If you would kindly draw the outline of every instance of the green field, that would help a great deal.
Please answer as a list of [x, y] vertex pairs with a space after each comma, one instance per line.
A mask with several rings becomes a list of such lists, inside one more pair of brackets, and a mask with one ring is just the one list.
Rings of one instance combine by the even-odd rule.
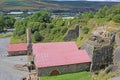
[[89, 72], [80, 72], [76, 73], [66, 74], [55, 76], [49, 76], [41, 77], [40, 80], [93, 80]]

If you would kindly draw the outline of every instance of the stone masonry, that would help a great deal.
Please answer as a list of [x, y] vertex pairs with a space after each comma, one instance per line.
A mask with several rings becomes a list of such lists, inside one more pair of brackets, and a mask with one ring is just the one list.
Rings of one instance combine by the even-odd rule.
[[110, 34], [106, 33], [106, 34], [103, 35], [105, 36], [91, 36], [88, 40], [83, 43], [81, 49], [85, 49], [91, 58], [92, 62], [91, 63], [91, 71], [97, 71], [101, 69], [103, 69], [109, 65], [113, 63], [113, 56], [114, 44], [113, 46], [115, 35], [114, 34]]
[[88, 63], [74, 64], [70, 65], [56, 66], [43, 68], [39, 68], [37, 69], [38, 73], [38, 76], [45, 76], [49, 75], [47, 76], [51, 75], [52, 72], [56, 70], [57, 72], [58, 70], [58, 74], [62, 74], [75, 72], [84, 71], [86, 70], [87, 72], [90, 68], [90, 61], [89, 63], [87, 62]]
[[70, 40], [78, 38], [80, 33], [80, 29], [79, 25], [76, 25], [75, 29], [68, 30], [67, 34], [66, 35], [64, 38], [65, 41], [70, 41]]
[[27, 50], [23, 51], [11, 51], [7, 52], [10, 54], [7, 56], [14, 56], [23, 55], [27, 55]]

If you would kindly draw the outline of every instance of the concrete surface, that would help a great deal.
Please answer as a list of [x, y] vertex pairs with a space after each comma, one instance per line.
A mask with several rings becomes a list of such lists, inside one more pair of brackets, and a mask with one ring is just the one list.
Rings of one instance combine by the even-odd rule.
[[27, 63], [27, 56], [21, 56], [7, 57], [8, 53], [7, 52], [7, 45], [9, 44], [10, 38], [0, 38], [0, 80], [22, 80], [22, 78], [28, 74], [28, 71], [21, 71], [16, 69], [15, 66], [16, 65], [23, 65]]

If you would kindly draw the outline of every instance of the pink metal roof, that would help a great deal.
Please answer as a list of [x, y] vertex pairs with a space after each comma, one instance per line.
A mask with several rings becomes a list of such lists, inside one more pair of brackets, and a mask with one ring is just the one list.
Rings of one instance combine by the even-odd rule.
[[77, 46], [76, 46], [75, 42], [56, 42], [52, 43], [37, 43], [33, 45], [33, 52], [35, 55], [35, 59], [36, 63], [35, 61], [37, 67], [40, 68], [44, 67], [57, 66], [63, 65], [74, 64], [87, 62], [91, 62], [91, 61], [85, 50], [78, 50]]
[[25, 43], [22, 43], [18, 44], [10, 44], [8, 45], [8, 49], [6, 50], [11, 51], [22, 51], [27, 50], [27, 44]]

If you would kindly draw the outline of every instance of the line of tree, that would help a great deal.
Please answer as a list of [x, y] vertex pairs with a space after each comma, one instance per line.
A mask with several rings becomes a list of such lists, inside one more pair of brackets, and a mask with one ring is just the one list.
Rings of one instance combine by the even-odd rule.
[[[106, 5], [105, 7], [100, 9], [96, 12], [90, 12], [80, 13], [76, 15], [74, 19], [70, 19], [64, 20], [60, 16], [56, 18], [51, 18], [51, 15], [49, 11], [41, 11], [37, 12], [34, 14], [29, 16], [23, 20], [17, 20], [14, 25], [15, 29], [14, 33], [14, 37], [19, 36], [25, 35], [26, 29], [26, 28], [30, 27], [32, 30], [32, 35], [33, 41], [62, 41], [64, 37], [68, 30], [74, 28], [76, 24], [81, 25], [82, 27], [81, 31], [82, 29], [83, 34], [88, 34], [90, 30], [90, 27], [86, 26], [91, 19], [97, 19], [106, 18], [108, 22], [109, 21], [113, 21], [117, 23], [120, 23], [120, 5], [116, 5], [114, 6], [110, 8], [109, 9]], [[71, 23], [71, 27], [68, 27], [68, 23], [70, 22]], [[39, 39], [40, 38], [42, 39]]]
[[14, 17], [6, 15], [0, 15], [0, 32], [4, 32], [3, 31], [8, 28], [13, 28], [14, 26], [15, 21]]

